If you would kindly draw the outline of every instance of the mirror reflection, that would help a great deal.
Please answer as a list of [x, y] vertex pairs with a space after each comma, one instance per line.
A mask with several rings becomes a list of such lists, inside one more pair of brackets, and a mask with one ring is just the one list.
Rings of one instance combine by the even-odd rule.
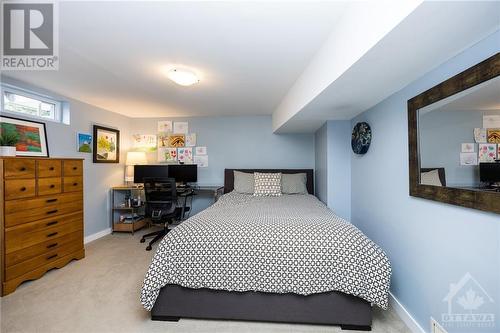
[[500, 76], [418, 110], [418, 127], [420, 163], [420, 183], [424, 185], [442, 186], [471, 189], [486, 191], [500, 191]]

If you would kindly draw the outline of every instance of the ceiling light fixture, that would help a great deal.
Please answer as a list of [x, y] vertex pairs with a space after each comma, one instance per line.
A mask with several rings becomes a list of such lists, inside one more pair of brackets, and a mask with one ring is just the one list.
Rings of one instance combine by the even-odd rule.
[[180, 85], [185, 86], [189, 86], [197, 83], [200, 81], [197, 75], [193, 72], [189, 70], [176, 68], [172, 68], [174, 69], [169, 70], [167, 74], [167, 77], [171, 80]]

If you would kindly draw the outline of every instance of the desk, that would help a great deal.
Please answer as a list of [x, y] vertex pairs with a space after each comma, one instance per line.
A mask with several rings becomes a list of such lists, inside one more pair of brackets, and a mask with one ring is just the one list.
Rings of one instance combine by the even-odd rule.
[[[147, 225], [147, 219], [141, 218], [124, 223], [120, 221], [120, 215], [131, 215], [135, 214], [144, 216], [144, 204], [145, 202], [144, 187], [119, 186], [111, 188], [111, 225], [113, 232], [130, 232], [133, 233]], [[180, 223], [184, 220], [187, 204], [188, 197], [199, 194], [208, 194], [212, 196], [214, 202], [216, 202], [223, 193], [223, 186], [211, 185], [196, 185], [185, 189], [178, 189], [177, 193], [178, 197], [184, 199], [180, 206], [182, 209]], [[131, 206], [124, 204], [127, 196], [135, 198], [139, 196], [142, 202], [141, 206]]]

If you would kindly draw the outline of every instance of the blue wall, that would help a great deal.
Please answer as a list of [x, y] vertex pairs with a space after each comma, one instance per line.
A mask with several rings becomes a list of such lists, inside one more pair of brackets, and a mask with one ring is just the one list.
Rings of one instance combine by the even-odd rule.
[[328, 145], [327, 126], [326, 122], [321, 128], [316, 131], [315, 136], [315, 194], [323, 203], [328, 204]]
[[[271, 116], [227, 116], [222, 117], [161, 118], [150, 118], [132, 119], [130, 130], [131, 134], [157, 134], [157, 120], [187, 121], [189, 125], [189, 131], [197, 134], [197, 145], [207, 147], [207, 154], [209, 158], [209, 166], [205, 168], [198, 168], [198, 185], [223, 185], [224, 168], [309, 168], [314, 169], [315, 162], [314, 143], [314, 134], [273, 134]], [[210, 198], [196, 197], [194, 208], [195, 213], [204, 208], [211, 202]], [[148, 163], [153, 164], [158, 163], [156, 153], [148, 153]]]
[[351, 165], [350, 161], [351, 151], [350, 147], [351, 135], [351, 127], [349, 121], [327, 121], [328, 135], [328, 165], [332, 167], [328, 167], [328, 206], [339, 216], [347, 220], [351, 220]]
[[316, 196], [322, 201], [339, 216], [350, 221], [351, 213], [351, 179], [350, 146], [351, 130], [350, 121], [327, 121], [315, 134], [316, 182]]
[[[361, 157], [352, 155], [352, 222], [384, 249], [390, 258], [393, 267], [392, 292], [425, 330], [429, 332], [429, 316], [440, 319], [442, 314], [448, 310], [444, 300], [451, 283], [456, 283], [467, 271], [483, 286], [496, 303], [483, 305], [481, 311], [496, 311], [496, 328], [476, 330], [478, 332], [499, 332], [500, 311], [500, 215], [482, 212], [421, 199], [409, 197], [408, 172], [407, 100], [498, 52], [500, 48], [500, 32], [497, 32], [424, 76], [352, 120], [352, 125], [359, 121], [368, 121], [374, 134], [372, 146], [367, 154]], [[456, 330], [449, 328], [449, 332], [470, 332], [475, 330]]]

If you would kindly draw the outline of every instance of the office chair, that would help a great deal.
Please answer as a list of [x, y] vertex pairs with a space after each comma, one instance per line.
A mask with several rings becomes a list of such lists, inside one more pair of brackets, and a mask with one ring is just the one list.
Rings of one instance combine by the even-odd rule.
[[168, 225], [173, 222], [178, 214], [177, 205], [177, 198], [176, 183], [174, 178], [144, 178], [144, 189], [146, 201], [145, 206], [145, 215], [150, 218], [151, 222], [154, 224], [159, 224], [163, 225], [163, 229], [159, 231], [154, 232], [143, 235], [140, 241], [141, 243], [145, 242], [146, 238], [154, 237], [146, 248], [147, 252], [151, 250], [154, 243], [161, 239], [169, 232]]

